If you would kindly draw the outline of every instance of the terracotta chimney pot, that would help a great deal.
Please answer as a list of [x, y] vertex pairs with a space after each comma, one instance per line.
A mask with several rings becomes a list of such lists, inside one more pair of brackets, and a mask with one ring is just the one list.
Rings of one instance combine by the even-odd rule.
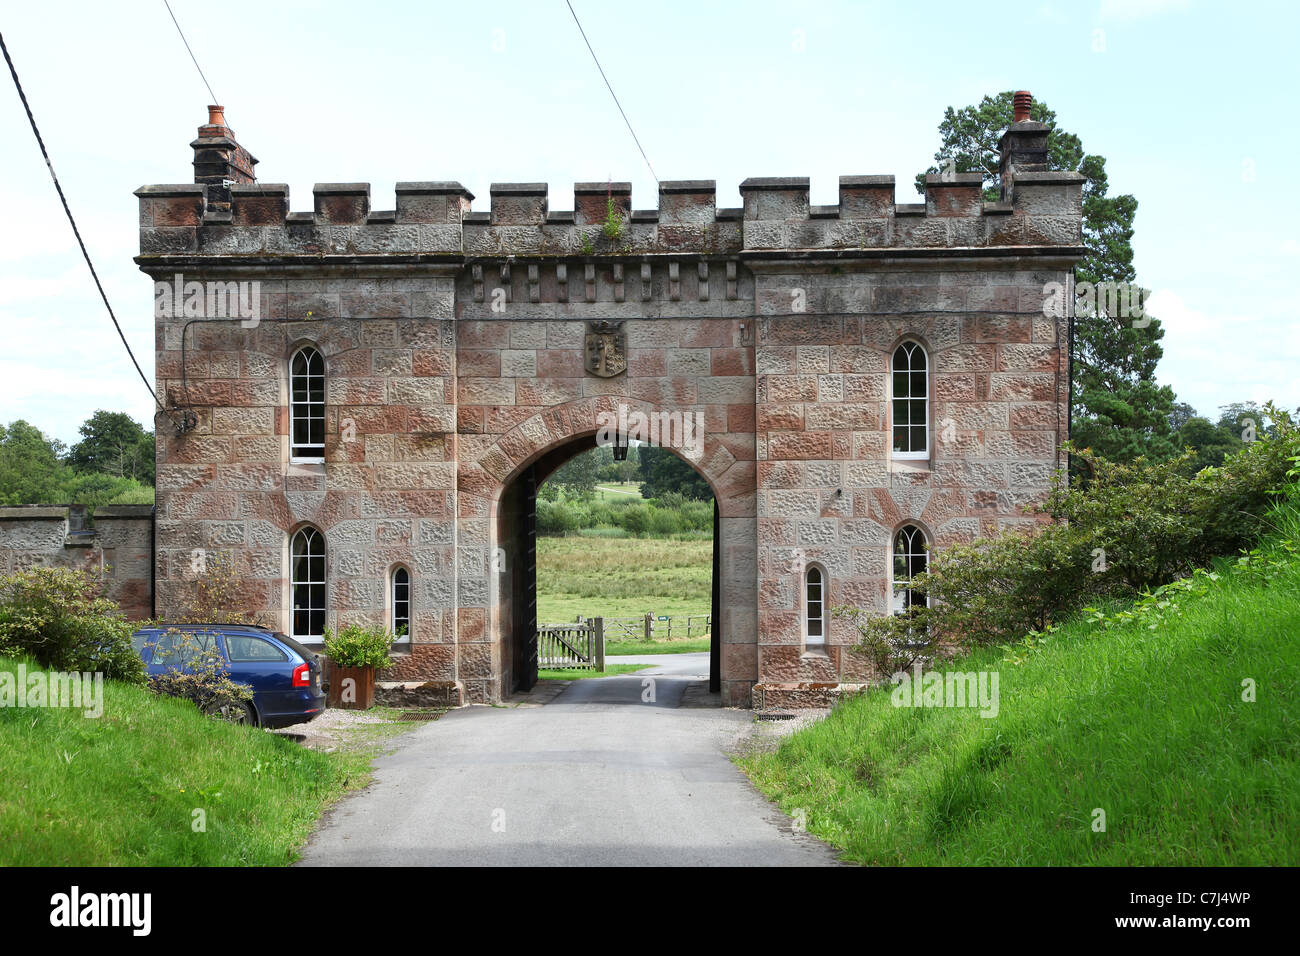
[[1032, 105], [1032, 97], [1030, 91], [1017, 91], [1014, 95], [1014, 123], [1026, 122], [1030, 120], [1030, 113]]

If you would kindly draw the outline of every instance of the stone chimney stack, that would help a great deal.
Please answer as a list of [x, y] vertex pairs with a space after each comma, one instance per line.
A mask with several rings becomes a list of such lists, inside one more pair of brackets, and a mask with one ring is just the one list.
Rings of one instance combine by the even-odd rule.
[[205, 186], [207, 210], [231, 210], [230, 184], [252, 184], [256, 182], [254, 167], [258, 161], [236, 141], [233, 131], [226, 124], [223, 106], [210, 104], [208, 122], [198, 128], [198, 138], [190, 144], [194, 151], [194, 182]]
[[1001, 196], [1003, 202], [1012, 199], [1012, 188], [1016, 172], [1039, 172], [1047, 170], [1048, 138], [1050, 126], [1030, 120], [1032, 97], [1028, 91], [1019, 91], [1014, 94], [1014, 115], [1012, 125], [1005, 131], [1000, 140], [1000, 162]]

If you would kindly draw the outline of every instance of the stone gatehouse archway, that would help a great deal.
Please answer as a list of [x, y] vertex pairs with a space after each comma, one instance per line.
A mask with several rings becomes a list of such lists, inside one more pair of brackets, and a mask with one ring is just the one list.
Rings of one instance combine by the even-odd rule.
[[[899, 204], [894, 176], [840, 176], [836, 205], [811, 205], [808, 178], [750, 178], [739, 184], [740, 207], [721, 208], [713, 180], [661, 181], [656, 204], [633, 208], [630, 183], [574, 183], [570, 208], [551, 210], [547, 183], [492, 183], [486, 209], [457, 181], [398, 182], [392, 209], [372, 210], [368, 183], [317, 183], [308, 210], [291, 211], [288, 186], [255, 182], [252, 159], [218, 113], [198, 130], [193, 183], [141, 187], [139, 267], [156, 281], [155, 306], [176, 302], [168, 290], [255, 284], [256, 315], [206, 314], [202, 295], [156, 313], [157, 391], [169, 408], [159, 427], [154, 565], [158, 614], [182, 608], [195, 549], [218, 548], [235, 558], [242, 604], [276, 628], [289, 628], [300, 588], [284, 555], [291, 530], [307, 523], [326, 539], [326, 627], [389, 623], [392, 569], [410, 568], [412, 643], [387, 678], [440, 684], [456, 701], [494, 702], [510, 691], [491, 563], [511, 482], [547, 455], [591, 438], [601, 411], [701, 413], [707, 425], [700, 469], [718, 499], [722, 703], [744, 707], [826, 706], [841, 688], [877, 678], [850, 622], [811, 620], [808, 608], [839, 605], [890, 614], [893, 529], [906, 521], [927, 527], [937, 548], [1041, 521], [1023, 508], [1048, 493], [1068, 434], [1070, 309], [1048, 308], [1047, 289], [1072, 290], [1072, 267], [1083, 256], [1080, 173], [1047, 170], [1049, 127], [1020, 116], [1001, 138], [1000, 200], [988, 201], [981, 173], [926, 176], [923, 202]], [[285, 362], [295, 343], [310, 343], [324, 360], [324, 374], [293, 374]], [[904, 339], [919, 346], [902, 376], [895, 350]]]
[[[462, 461], [457, 478], [462, 512], [486, 512], [487, 522], [462, 523], [460, 547], [481, 553], [470, 564], [486, 569], [484, 584], [462, 589], [461, 619], [470, 629], [460, 631], [458, 670], [461, 682], [485, 681], [484, 696], [508, 695], [519, 683], [516, 637], [520, 619], [526, 612], [520, 605], [520, 575], [528, 573], [516, 532], [529, 519], [527, 494], [574, 454], [596, 447], [604, 416], [657, 415], [674, 411], [644, 401], [606, 396], [567, 402], [529, 418], [490, 445], [475, 461]], [[715, 670], [712, 675], [726, 705], [746, 704], [757, 675], [757, 647], [755, 639], [757, 553], [753, 462], [737, 461], [722, 441], [726, 429], [711, 437], [706, 414], [702, 453], [694, 460], [667, 442], [664, 446], [690, 464], [706, 479], [714, 495], [718, 516], [715, 531]], [[483, 595], [484, 605], [465, 603], [470, 596]], [[462, 572], [467, 565], [462, 551]]]

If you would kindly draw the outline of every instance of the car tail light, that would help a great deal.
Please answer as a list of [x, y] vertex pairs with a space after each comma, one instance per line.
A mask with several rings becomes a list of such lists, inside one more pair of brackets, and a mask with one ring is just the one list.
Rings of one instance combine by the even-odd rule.
[[298, 687], [309, 687], [311, 682], [310, 679], [310, 663], [304, 663], [294, 668], [292, 675], [291, 686]]

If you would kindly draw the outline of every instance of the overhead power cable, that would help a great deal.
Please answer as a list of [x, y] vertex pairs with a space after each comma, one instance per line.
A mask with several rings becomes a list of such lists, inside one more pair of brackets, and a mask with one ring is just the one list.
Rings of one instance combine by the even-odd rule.
[[215, 105], [222, 103], [216, 96], [206, 78], [170, 6], [168, 0], [163, 1], [179, 34], [185, 47], [191, 58], [204, 84], [212, 98], [210, 102]]
[[42, 137], [2, 34], [0, 34], [0, 50], [3, 54], [24, 109], [70, 225], [92, 277], [115, 328], [136, 370], [159, 409], [166, 416], [166, 410], [159, 400], [155, 391], [143, 372], [119, 323], [96, 271], [54, 169]]
[[566, 3], [602, 77], [640, 152], [653, 178], [659, 185], [659, 180], [644, 150], [603, 69], [570, 2], [566, 0]]

